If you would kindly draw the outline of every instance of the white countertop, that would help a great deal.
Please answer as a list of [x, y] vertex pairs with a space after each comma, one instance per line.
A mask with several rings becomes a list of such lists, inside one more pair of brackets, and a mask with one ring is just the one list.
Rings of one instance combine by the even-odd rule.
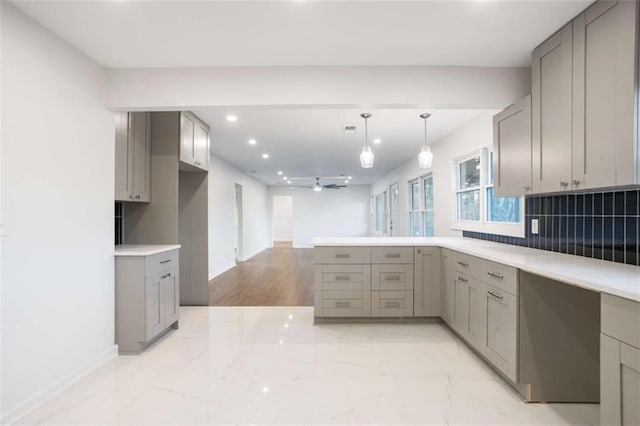
[[587, 289], [614, 295], [640, 302], [640, 267], [636, 266], [535, 249], [468, 238], [456, 237], [411, 238], [407, 237], [364, 237], [360, 238], [313, 238], [313, 246], [430, 246], [442, 247], [511, 266], [528, 272]]
[[116, 245], [114, 253], [115, 256], [145, 256], [152, 255], [172, 250], [178, 249], [182, 246], [178, 245]]

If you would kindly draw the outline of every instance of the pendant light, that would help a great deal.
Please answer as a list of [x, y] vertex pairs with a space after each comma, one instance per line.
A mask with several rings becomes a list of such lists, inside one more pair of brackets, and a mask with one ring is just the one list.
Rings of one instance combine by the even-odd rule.
[[424, 144], [418, 156], [419, 166], [422, 169], [429, 168], [432, 166], [433, 158], [433, 154], [430, 148], [427, 144], [427, 119], [432, 115], [428, 113], [424, 113], [419, 116], [424, 120]]
[[368, 120], [372, 115], [369, 113], [364, 113], [360, 115], [365, 120], [365, 143], [362, 151], [360, 155], [361, 168], [372, 168], [374, 163], [374, 154], [371, 149], [371, 148], [368, 144]]

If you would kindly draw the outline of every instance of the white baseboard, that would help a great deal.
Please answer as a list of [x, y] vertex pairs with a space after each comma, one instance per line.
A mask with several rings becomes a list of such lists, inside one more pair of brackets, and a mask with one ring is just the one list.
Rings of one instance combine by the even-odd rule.
[[236, 266], [235, 262], [230, 264], [223, 266], [225, 267], [220, 268], [209, 275], [209, 280], [211, 280], [226, 272], [232, 268]]
[[9, 425], [14, 423], [45, 402], [64, 390], [83, 377], [98, 368], [118, 355], [118, 345], [114, 345], [106, 351], [98, 355], [53, 383], [39, 390], [19, 403], [14, 407], [2, 413], [2, 425]]

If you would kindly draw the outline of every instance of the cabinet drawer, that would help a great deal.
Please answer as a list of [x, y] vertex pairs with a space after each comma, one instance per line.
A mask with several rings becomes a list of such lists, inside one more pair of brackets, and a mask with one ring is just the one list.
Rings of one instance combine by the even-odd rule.
[[517, 269], [509, 266], [481, 259], [480, 260], [479, 265], [480, 267], [479, 274], [476, 278], [486, 283], [517, 296], [518, 294], [518, 273]]
[[316, 247], [314, 250], [314, 264], [367, 264], [371, 263], [371, 247]]
[[315, 275], [314, 280], [316, 291], [327, 290], [369, 290], [371, 281], [370, 274], [370, 265], [324, 265], [320, 264], [314, 266]]
[[160, 272], [169, 269], [178, 267], [178, 249], [169, 251], [148, 256], [145, 259], [145, 275], [148, 276], [153, 275]]
[[414, 260], [413, 251], [413, 247], [372, 247], [372, 263], [385, 264], [413, 264]]
[[413, 266], [406, 264], [375, 264], [371, 266], [372, 272], [372, 290], [399, 291], [413, 291]]
[[637, 348], [640, 348], [640, 303], [608, 294], [601, 293], [601, 332]]
[[479, 263], [480, 259], [459, 252], [451, 251], [449, 263], [451, 268], [459, 272], [467, 274], [471, 276], [478, 276], [480, 268], [479, 267]]
[[325, 309], [329, 308], [340, 309], [350, 309], [355, 308], [362, 309], [363, 305], [362, 299], [331, 299], [323, 298], [323, 308]]
[[315, 306], [314, 316], [319, 317], [370, 317], [371, 307], [370, 291], [318, 291], [315, 295], [316, 299], [314, 304]]
[[372, 307], [372, 317], [406, 317], [413, 316], [413, 292], [409, 291], [372, 291], [372, 297], [371, 301]]

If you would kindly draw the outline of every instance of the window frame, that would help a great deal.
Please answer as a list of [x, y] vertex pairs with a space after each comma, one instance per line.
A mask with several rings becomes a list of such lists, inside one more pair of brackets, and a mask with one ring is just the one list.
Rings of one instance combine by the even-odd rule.
[[[517, 237], [525, 237], [525, 218], [524, 214], [525, 196], [520, 196], [520, 222], [501, 222], [489, 221], [487, 215], [487, 206], [488, 202], [487, 193], [488, 188], [494, 187], [489, 175], [491, 171], [489, 164], [490, 154], [493, 150], [493, 146], [487, 146], [473, 152], [457, 158], [454, 161], [454, 169], [452, 210], [453, 214], [451, 230], [470, 231]], [[480, 189], [480, 212], [478, 221], [464, 220], [458, 220], [458, 193], [470, 190], [459, 190], [460, 186], [460, 179], [459, 164], [476, 156], [480, 157], [480, 187], [472, 190]]]
[[[433, 173], [431, 172], [414, 178], [408, 181], [408, 192], [409, 198], [408, 202], [409, 224], [409, 236], [414, 237], [431, 237], [435, 235], [435, 220], [433, 227], [433, 235], [425, 235], [424, 218], [427, 213], [431, 213], [433, 218], [435, 219], [435, 197], [432, 197], [432, 206], [429, 210], [427, 208], [424, 188], [425, 182], [429, 177], [431, 179], [432, 191], [432, 195], [434, 192]], [[413, 196], [413, 187], [414, 183], [418, 185], [417, 209], [414, 209]], [[413, 227], [411, 222], [415, 214], [417, 222], [418, 235], [413, 235], [412, 232]]]
[[[373, 231], [374, 235], [379, 236], [386, 236], [386, 203], [387, 205], [386, 196], [386, 191], [383, 190], [377, 194], [373, 195], [372, 211], [373, 215]], [[382, 201], [382, 230], [378, 230], [378, 221], [379, 217], [378, 206], [378, 197], [381, 197]]]

